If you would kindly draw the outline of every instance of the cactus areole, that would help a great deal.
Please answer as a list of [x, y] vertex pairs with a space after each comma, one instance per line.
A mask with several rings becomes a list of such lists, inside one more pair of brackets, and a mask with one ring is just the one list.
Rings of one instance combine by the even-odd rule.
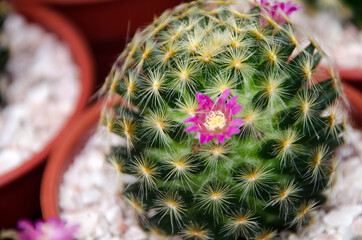
[[235, 1], [197, 1], [183, 4], [164, 13], [145, 29], [137, 33], [114, 65], [103, 88], [111, 99], [121, 95], [123, 102], [104, 112], [102, 120], [109, 130], [125, 139], [125, 146], [113, 146], [111, 154], [107, 155], [107, 161], [111, 163], [122, 173], [128, 175], [122, 195], [137, 212], [142, 225], [153, 234], [162, 237], [177, 236], [182, 239], [275, 239], [280, 229], [295, 229], [307, 225], [313, 217], [316, 207], [324, 202], [323, 190], [331, 186], [337, 163], [336, 149], [342, 145], [346, 119], [343, 109], [345, 99], [338, 76], [329, 68], [329, 77], [323, 80], [318, 64], [326, 56], [313, 40], [302, 34], [289, 19], [289, 15], [300, 8], [292, 3], [268, 2], [264, 0], [255, 2], [250, 1], [239, 11]]

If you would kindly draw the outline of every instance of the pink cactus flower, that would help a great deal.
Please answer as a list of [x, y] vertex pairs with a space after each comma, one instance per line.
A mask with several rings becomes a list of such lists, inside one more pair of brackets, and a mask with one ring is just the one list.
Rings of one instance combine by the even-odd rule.
[[71, 240], [75, 239], [74, 235], [78, 229], [78, 226], [66, 226], [66, 222], [59, 220], [55, 218], [51, 218], [47, 221], [38, 221], [34, 224], [27, 220], [20, 220], [18, 223], [18, 230], [17, 235], [19, 240], [38, 240], [42, 239], [47, 240]]
[[241, 111], [242, 106], [237, 104], [237, 96], [233, 97], [227, 102], [226, 101], [229, 96], [231, 91], [230, 89], [226, 89], [221, 95], [214, 103], [208, 96], [200, 93], [196, 93], [196, 98], [198, 102], [198, 108], [196, 112], [195, 116], [189, 118], [185, 120], [185, 123], [189, 123], [193, 122], [194, 124], [186, 128], [184, 131], [189, 133], [193, 132], [197, 133], [194, 139], [200, 139], [200, 145], [211, 141], [215, 139], [215, 141], [220, 143], [224, 143], [226, 138], [230, 139], [232, 135], [240, 133], [240, 128], [244, 123], [243, 119], [237, 118], [233, 119], [234, 115]]
[[289, 16], [294, 12], [299, 10], [303, 7], [291, 2], [280, 2], [276, 1], [273, 6], [270, 12], [269, 12], [275, 21], [281, 24], [285, 24], [286, 22], [285, 18], [282, 15]]
[[290, 1], [286, 2], [282, 2], [276, 1], [272, 4], [267, 0], [254, 0], [255, 3], [264, 7], [266, 12], [270, 14], [273, 19], [278, 23], [284, 25], [286, 22], [284, 16], [289, 16], [294, 12], [299, 10], [303, 7], [302, 6], [295, 4]]
[[254, 0], [255, 3], [262, 6], [270, 6], [270, 4], [268, 0]]

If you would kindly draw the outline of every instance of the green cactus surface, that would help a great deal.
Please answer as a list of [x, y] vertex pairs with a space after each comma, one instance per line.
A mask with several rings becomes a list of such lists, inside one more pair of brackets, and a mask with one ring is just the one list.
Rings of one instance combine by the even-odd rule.
[[137, 212], [143, 226], [161, 238], [168, 236], [179, 236], [183, 239], [275, 239], [278, 230], [302, 227], [310, 223], [317, 206], [325, 201], [322, 191], [332, 185], [337, 163], [336, 149], [343, 144], [346, 118], [343, 112], [345, 100], [339, 78], [330, 67], [321, 68], [319, 62], [326, 57], [322, 50], [290, 21], [287, 13], [271, 10], [268, 5], [244, 1], [248, 7], [238, 10], [231, 1], [199, 1], [182, 4], [158, 17], [153, 23], [137, 33], [115, 63], [102, 89], [116, 105], [102, 113], [102, 123], [113, 133], [125, 139], [125, 146], [113, 146], [111, 154], [107, 155], [107, 161], [128, 177], [122, 195]]

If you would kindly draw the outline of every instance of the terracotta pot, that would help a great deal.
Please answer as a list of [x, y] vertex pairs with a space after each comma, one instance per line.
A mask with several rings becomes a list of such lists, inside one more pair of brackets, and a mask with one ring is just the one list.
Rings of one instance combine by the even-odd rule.
[[362, 92], [362, 69], [354, 68], [356, 69], [340, 69], [340, 74], [342, 81], [347, 83], [357, 89], [361, 92]]
[[362, 92], [358, 90], [350, 85], [348, 83], [344, 82], [344, 91], [350, 103], [351, 124], [357, 127], [362, 128]]
[[[51, 217], [59, 217], [59, 209], [58, 205], [59, 193], [59, 188], [63, 178], [64, 172], [68, 169], [69, 165], [73, 162], [75, 157], [80, 153], [89, 138], [95, 131], [99, 121], [101, 107], [101, 103], [99, 103], [89, 109], [76, 121], [74, 123], [61, 145], [52, 153], [51, 158], [46, 167], [42, 182], [41, 191], [41, 206], [44, 219], [47, 219]], [[359, 123], [359, 126], [362, 126], [362, 93], [347, 85], [345, 87], [345, 91], [351, 104], [351, 107], [354, 112], [352, 116], [355, 123]]]
[[52, 140], [48, 142], [44, 148], [21, 166], [4, 175], [0, 176], [0, 229], [6, 227], [13, 227], [18, 219], [21, 217], [33, 218], [40, 214], [40, 203], [39, 198], [41, 177], [45, 163], [51, 149], [55, 147], [69, 130], [72, 120], [78, 115], [88, 102], [94, 82], [93, 61], [89, 50], [86, 43], [80, 33], [65, 19], [56, 13], [44, 7], [38, 6], [16, 6], [16, 11], [27, 18], [29, 21], [37, 23], [49, 31], [56, 34], [59, 38], [67, 44], [70, 49], [74, 59], [80, 70], [80, 76], [81, 90], [79, 98], [75, 108], [73, 112], [63, 126]]
[[340, 68], [339, 70], [341, 78], [346, 81], [351, 82], [362, 82], [362, 69], [358, 68], [348, 69]]
[[36, 4], [49, 4], [66, 5], [83, 5], [95, 3], [105, 2], [116, 1], [114, 0], [14, 0], [14, 2], [18, 2], [24, 4], [29, 4], [27, 3]]
[[77, 155], [79, 155], [90, 137], [95, 133], [99, 121], [101, 110], [103, 105], [102, 103], [98, 103], [85, 111], [72, 125], [63, 141], [52, 153], [43, 176], [41, 188], [41, 205], [43, 217], [45, 219], [52, 217], [59, 217], [58, 198], [59, 200], [59, 187], [63, 179], [64, 173]]
[[182, 2], [182, 0], [98, 0], [12, 0], [17, 5], [23, 5], [41, 3], [55, 8], [68, 18], [80, 28], [89, 40], [106, 41], [133, 36], [133, 33], [139, 28], [151, 22], [154, 16], [162, 13], [165, 9], [173, 7]]
[[165, 9], [170, 8], [184, 1], [185, 0], [13, 0], [14, 4], [21, 5], [32, 3], [38, 3], [45, 4], [55, 9], [75, 24], [83, 33], [89, 42], [95, 57], [97, 70], [97, 87], [93, 90], [97, 91], [103, 83], [105, 78], [118, 55], [124, 48], [129, 36], [133, 36], [135, 31], [139, 28], [151, 23], [154, 17], [161, 14]]

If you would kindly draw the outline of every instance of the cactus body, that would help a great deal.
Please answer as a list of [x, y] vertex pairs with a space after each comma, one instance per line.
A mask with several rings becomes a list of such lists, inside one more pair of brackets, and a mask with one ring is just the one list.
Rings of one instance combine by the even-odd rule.
[[186, 239], [273, 239], [278, 229], [298, 227], [308, 224], [316, 206], [324, 201], [320, 191], [330, 186], [335, 168], [335, 149], [343, 143], [344, 120], [339, 113], [343, 96], [339, 79], [332, 71], [329, 79], [321, 81], [317, 67], [324, 54], [312, 41], [305, 38], [310, 44], [304, 48], [300, 39], [300, 32], [289, 20], [286, 13], [267, 5], [255, 4], [243, 12], [234, 10], [228, 1], [215, 1], [208, 5], [202, 0], [181, 5], [165, 13], [142, 31], [138, 32], [114, 65], [104, 86], [110, 97], [121, 96], [124, 101], [103, 114], [103, 121], [110, 131], [125, 138], [127, 145], [123, 147], [115, 146], [107, 159], [120, 171], [133, 177], [124, 189], [124, 197], [137, 211], [144, 226], [160, 236], [176, 235]]

